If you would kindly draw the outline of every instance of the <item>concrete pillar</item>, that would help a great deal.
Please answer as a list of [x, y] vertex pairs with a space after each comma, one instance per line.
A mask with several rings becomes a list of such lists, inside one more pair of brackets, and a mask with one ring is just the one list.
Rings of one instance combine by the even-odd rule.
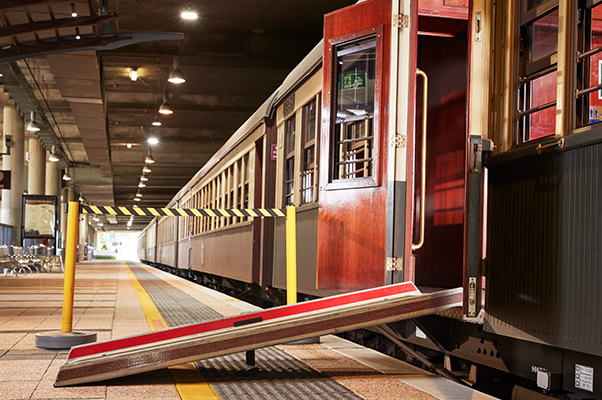
[[60, 171], [57, 166], [57, 163], [52, 162], [47, 160], [51, 153], [46, 152], [45, 183], [45, 195], [55, 196], [59, 196], [60, 178]]
[[3, 156], [2, 169], [11, 171], [11, 190], [2, 190], [2, 208], [1, 217], [2, 223], [13, 226], [13, 244], [17, 245], [21, 245], [21, 221], [22, 199], [25, 178], [24, 169], [24, 120], [15, 105], [8, 105], [3, 107], [3, 137], [2, 143], [5, 143], [6, 137], [11, 135], [13, 145], [10, 156]]
[[28, 194], [33, 195], [45, 195], [45, 180], [46, 176], [45, 172], [46, 166], [46, 152], [42, 145], [36, 137], [29, 137], [29, 151], [30, 157], [28, 175]]

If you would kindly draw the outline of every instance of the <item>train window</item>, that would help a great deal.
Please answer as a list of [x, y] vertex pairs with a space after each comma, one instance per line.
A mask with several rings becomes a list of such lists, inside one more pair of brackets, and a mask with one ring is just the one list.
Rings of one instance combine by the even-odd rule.
[[528, 49], [530, 62], [534, 62], [550, 56], [558, 51], [558, 10], [553, 11], [553, 12], [538, 19], [528, 26], [527, 34], [528, 40]]
[[526, 3], [526, 8], [527, 10], [531, 10], [541, 5], [547, 1], [549, 0], [527, 0]]
[[295, 172], [294, 174], [295, 166], [295, 133], [296, 127], [295, 114], [293, 116], [284, 122], [284, 132], [285, 140], [284, 138], [285, 157], [284, 180], [284, 205], [290, 205], [294, 204], [294, 188]]
[[373, 157], [374, 135], [373, 127], [375, 96], [376, 62], [376, 38], [372, 37], [348, 44], [339, 45], [336, 49], [336, 74], [334, 86], [336, 91], [335, 100], [336, 115], [333, 134], [334, 168], [333, 179], [344, 179], [365, 178], [373, 176]]
[[316, 169], [316, 133], [318, 125], [317, 122], [317, 100], [315, 99], [302, 107], [302, 128], [303, 168], [301, 172], [301, 199], [302, 203], [309, 203], [315, 201]]
[[[547, 1], [548, 7], [539, 13], [531, 12], [522, 17], [521, 34], [519, 91], [518, 102], [518, 133], [515, 143], [520, 144], [555, 134], [556, 125], [557, 68], [556, 61], [558, 49], [558, 13], [557, 2]], [[527, 1], [527, 7], [531, 2]]]
[[577, 90], [576, 109], [578, 117], [578, 127], [602, 121], [602, 1], [590, 1], [585, 2], [585, 7], [580, 9], [580, 23], [578, 27], [580, 31], [578, 37], [577, 74]]

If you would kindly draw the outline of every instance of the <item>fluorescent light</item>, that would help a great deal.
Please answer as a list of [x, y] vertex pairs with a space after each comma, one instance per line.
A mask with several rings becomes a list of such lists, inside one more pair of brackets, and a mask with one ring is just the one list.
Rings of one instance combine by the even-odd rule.
[[138, 75], [137, 68], [131, 68], [129, 75], [132, 82], [134, 82], [138, 79]]
[[153, 145], [155, 145], [159, 143], [158, 139], [153, 137], [152, 137], [148, 139], [148, 144]]
[[187, 20], [194, 20], [198, 19], [198, 14], [194, 11], [189, 8], [188, 8], [181, 13], [181, 18]]

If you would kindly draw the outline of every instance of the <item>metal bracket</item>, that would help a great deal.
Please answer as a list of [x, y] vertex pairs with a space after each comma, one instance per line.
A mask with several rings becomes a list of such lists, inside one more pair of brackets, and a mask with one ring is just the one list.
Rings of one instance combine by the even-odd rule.
[[404, 28], [408, 28], [409, 24], [409, 16], [402, 14], [394, 14], [392, 24], [394, 28], [398, 28], [402, 29]]
[[403, 269], [403, 258], [392, 257], [388, 257], [386, 260], [386, 270], [389, 271], [402, 271]]
[[407, 142], [406, 137], [407, 136], [399, 134], [395, 134], [397, 135], [391, 137], [390, 141], [391, 143], [391, 147], [398, 148], [406, 148]]
[[471, 135], [470, 140], [470, 173], [478, 173], [482, 170], [483, 164], [483, 156], [482, 156], [484, 152], [489, 153], [493, 150], [493, 142], [488, 139], [484, 139], [478, 135]]

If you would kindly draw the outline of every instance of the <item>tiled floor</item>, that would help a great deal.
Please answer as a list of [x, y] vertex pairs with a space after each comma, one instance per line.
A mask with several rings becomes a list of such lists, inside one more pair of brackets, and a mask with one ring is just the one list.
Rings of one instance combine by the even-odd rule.
[[[35, 345], [35, 333], [61, 330], [63, 273], [45, 273], [17, 277], [0, 277], [0, 399], [181, 399], [171, 376], [167, 369], [96, 384], [74, 387], [54, 388], [53, 383], [59, 368], [65, 361], [68, 352], [39, 349]], [[280, 348], [367, 399], [492, 399], [490, 397], [430, 375], [416, 368], [333, 336], [322, 337], [322, 343], [299, 346], [284, 345]], [[96, 332], [99, 341], [150, 331], [149, 326], [124, 262], [112, 261], [79, 263], [77, 268], [73, 326], [75, 331]], [[159, 279], [169, 281], [170, 285], [192, 296], [225, 316], [231, 316], [255, 309], [255, 307], [146, 266]], [[429, 385], [436, 390], [426, 389]]]

